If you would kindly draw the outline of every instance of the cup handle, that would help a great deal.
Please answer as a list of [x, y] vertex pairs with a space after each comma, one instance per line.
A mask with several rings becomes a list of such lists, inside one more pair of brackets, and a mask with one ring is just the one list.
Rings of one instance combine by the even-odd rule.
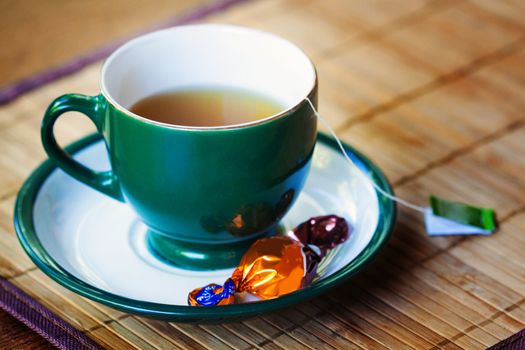
[[41, 127], [41, 137], [44, 148], [50, 159], [60, 168], [68, 174], [79, 181], [119, 201], [125, 202], [122, 194], [117, 176], [112, 170], [106, 171], [95, 171], [88, 168], [75, 160], [61, 148], [56, 141], [53, 128], [56, 121], [64, 112], [77, 111], [87, 116], [95, 125], [98, 132], [102, 133], [103, 123], [103, 107], [100, 96], [88, 96], [77, 94], [67, 94], [57, 98], [50, 104], [45, 113]]

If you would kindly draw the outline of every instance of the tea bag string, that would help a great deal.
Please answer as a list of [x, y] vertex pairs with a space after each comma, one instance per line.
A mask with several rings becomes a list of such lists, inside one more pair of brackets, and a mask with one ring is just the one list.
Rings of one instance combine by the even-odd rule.
[[322, 117], [308, 97], [306, 99], [313, 111], [316, 116], [321, 122], [329, 131], [332, 136], [338, 145], [343, 155], [348, 162], [352, 171], [356, 173], [368, 182], [380, 193], [385, 197], [400, 204], [419, 212], [424, 213], [426, 211], [424, 207], [411, 203], [403, 199], [390, 194], [385, 191], [377, 184], [368, 177], [352, 160], [348, 155], [343, 146], [340, 140], [333, 129], [326, 120]]

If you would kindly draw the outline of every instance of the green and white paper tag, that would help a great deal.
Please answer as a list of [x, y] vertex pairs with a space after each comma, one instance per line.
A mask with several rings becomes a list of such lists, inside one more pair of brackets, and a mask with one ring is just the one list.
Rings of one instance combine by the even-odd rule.
[[495, 214], [493, 209], [489, 208], [481, 208], [462, 203], [450, 201], [431, 195], [430, 200], [431, 207], [426, 209], [424, 214], [425, 218], [425, 223], [426, 229], [429, 235], [473, 235], [477, 234], [486, 235], [493, 233], [496, 228]]

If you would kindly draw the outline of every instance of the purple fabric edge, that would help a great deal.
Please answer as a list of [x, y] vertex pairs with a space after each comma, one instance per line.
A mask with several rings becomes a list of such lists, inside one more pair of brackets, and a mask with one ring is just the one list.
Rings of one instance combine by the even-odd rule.
[[487, 350], [520, 350], [525, 349], [525, 329], [522, 330], [492, 346]]
[[0, 105], [5, 104], [28, 92], [48, 83], [76, 72], [85, 67], [108, 56], [117, 48], [134, 37], [151, 31], [189, 23], [205, 17], [211, 14], [222, 11], [231, 6], [249, 0], [218, 0], [218, 1], [203, 5], [182, 15], [156, 26], [147, 29], [127, 38], [112, 43], [102, 47], [92, 52], [75, 58], [65, 63], [22, 79], [13, 83], [0, 88]]
[[1, 308], [47, 340], [53, 345], [60, 349], [67, 350], [78, 350], [82, 349], [99, 350], [103, 348], [93, 340], [81, 332], [59, 317], [8, 281], [0, 276], [0, 308]]

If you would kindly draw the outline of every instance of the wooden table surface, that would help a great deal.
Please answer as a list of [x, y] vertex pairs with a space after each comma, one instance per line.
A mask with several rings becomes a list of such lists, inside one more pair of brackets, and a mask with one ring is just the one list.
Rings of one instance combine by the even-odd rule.
[[[68, 292], [41, 273], [25, 256], [17, 242], [11, 223], [12, 208], [18, 187], [45, 156], [39, 142], [39, 120], [50, 99], [64, 92], [97, 93], [99, 63], [23, 96], [0, 109], [0, 274], [107, 348], [137, 349], [190, 348], [237, 349], [257, 348], [286, 349], [404, 348], [485, 349], [525, 327], [525, 116], [525, 2], [518, 0], [404, 0], [253, 0], [203, 20], [238, 24], [264, 29], [286, 37], [305, 49], [318, 67], [320, 86], [320, 111], [343, 139], [365, 153], [385, 171], [399, 196], [423, 205], [430, 194], [496, 208], [500, 226], [498, 233], [484, 237], [427, 237], [420, 215], [400, 207], [396, 229], [387, 247], [365, 271], [325, 295], [291, 308], [241, 322], [215, 325], [192, 325], [154, 321], [117, 312]], [[56, 126], [62, 142], [69, 142], [94, 129], [84, 118], [74, 115]], [[21, 65], [4, 83], [65, 59], [63, 55], [42, 65]], [[105, 31], [90, 34], [94, 43], [103, 43]], [[0, 68], [10, 72], [20, 60], [12, 59]], [[130, 33], [140, 26], [139, 20], [134, 20]], [[44, 45], [41, 51], [54, 51]], [[153, 11], [149, 23], [158, 15]], [[68, 48], [68, 43], [56, 44]]]

